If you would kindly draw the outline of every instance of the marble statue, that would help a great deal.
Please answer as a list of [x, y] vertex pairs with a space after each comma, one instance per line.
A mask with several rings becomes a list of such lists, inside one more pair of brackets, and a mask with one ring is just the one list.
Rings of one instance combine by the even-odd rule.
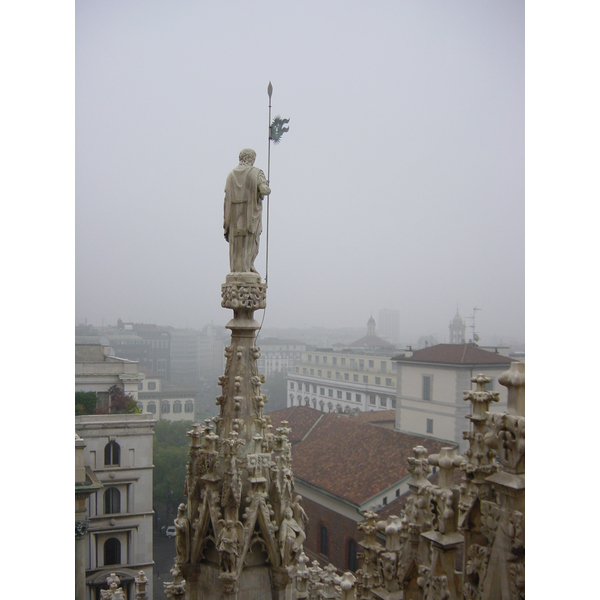
[[292, 509], [288, 507], [284, 513], [284, 518], [281, 523], [279, 531], [279, 542], [283, 566], [291, 565], [297, 554], [302, 550], [302, 546], [306, 536], [303, 530], [293, 517]]
[[229, 242], [230, 272], [248, 272], [257, 273], [253, 263], [258, 253], [260, 235], [262, 231], [262, 199], [271, 192], [263, 171], [253, 166], [256, 156], [255, 150], [245, 149], [239, 153], [239, 165], [230, 172], [227, 178], [225, 186], [224, 217], [224, 237]]
[[185, 516], [186, 510], [186, 505], [182, 503], [178, 508], [178, 515], [174, 522], [176, 533], [176, 543], [177, 561], [185, 563], [188, 559], [190, 545], [189, 540], [190, 532], [189, 519]]

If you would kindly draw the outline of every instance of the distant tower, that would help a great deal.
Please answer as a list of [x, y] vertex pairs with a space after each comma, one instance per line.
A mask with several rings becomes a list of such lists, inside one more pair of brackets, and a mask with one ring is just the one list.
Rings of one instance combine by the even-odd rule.
[[379, 330], [380, 336], [393, 344], [399, 344], [400, 318], [400, 314], [399, 310], [393, 309], [380, 309], [378, 316]]
[[450, 339], [449, 343], [454, 344], [465, 344], [465, 336], [466, 326], [463, 321], [459, 314], [457, 306], [457, 312], [455, 316], [451, 322], [449, 326]]
[[371, 316], [367, 324], [367, 335], [370, 336], [374, 336], [376, 335], [375, 331], [376, 325], [376, 323], [372, 316]]

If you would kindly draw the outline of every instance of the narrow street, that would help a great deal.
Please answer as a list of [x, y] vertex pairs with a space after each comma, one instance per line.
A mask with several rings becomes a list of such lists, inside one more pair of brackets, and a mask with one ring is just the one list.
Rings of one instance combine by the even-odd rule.
[[167, 538], [163, 532], [154, 530], [153, 543], [154, 572], [153, 591], [153, 600], [166, 600], [163, 583], [167, 581], [172, 581], [172, 577], [170, 570], [174, 565], [174, 560], [176, 555], [175, 544], [175, 538]]

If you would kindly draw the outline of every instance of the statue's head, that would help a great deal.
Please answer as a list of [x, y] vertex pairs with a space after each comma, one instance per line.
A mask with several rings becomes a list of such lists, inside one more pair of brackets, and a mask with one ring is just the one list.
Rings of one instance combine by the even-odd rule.
[[254, 164], [256, 157], [256, 153], [253, 149], [242, 149], [239, 155], [240, 164], [243, 164], [251, 166]]

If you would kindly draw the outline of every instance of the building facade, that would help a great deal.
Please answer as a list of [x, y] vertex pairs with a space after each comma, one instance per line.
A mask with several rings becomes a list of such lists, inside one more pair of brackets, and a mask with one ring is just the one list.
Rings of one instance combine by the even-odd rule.
[[498, 377], [509, 368], [513, 359], [494, 352], [489, 352], [471, 344], [439, 344], [421, 350], [409, 351], [392, 359], [396, 366], [397, 379], [396, 429], [416, 435], [430, 436], [451, 441], [459, 445], [461, 451], [466, 449], [467, 443], [463, 438], [466, 420], [469, 413], [469, 403], [464, 400], [464, 390], [474, 389], [471, 379], [480, 372], [491, 379], [486, 388], [490, 391], [498, 391], [500, 401], [493, 403], [491, 410], [497, 412], [505, 411], [507, 404], [507, 393], [506, 388], [498, 384]]
[[272, 373], [286, 373], [293, 369], [294, 365], [302, 360], [302, 353], [306, 348], [306, 344], [295, 340], [272, 338], [262, 338], [257, 341], [261, 354], [258, 360], [258, 365], [259, 371], [268, 377]]
[[173, 421], [194, 421], [197, 408], [197, 392], [194, 388], [166, 383], [154, 373], [146, 371], [144, 380], [138, 385], [138, 404], [144, 413], [153, 415], [157, 419]]
[[324, 412], [342, 411], [357, 409], [361, 411], [396, 409], [396, 375], [390, 352], [346, 349], [338, 351], [331, 349], [316, 349], [303, 352], [301, 361], [288, 376], [288, 406], [306, 405]]
[[154, 420], [149, 414], [126, 414], [122, 415], [85, 415], [76, 417], [76, 432], [85, 444], [83, 451], [83, 461], [86, 468], [93, 472], [103, 487], [91, 493], [86, 501], [88, 524], [85, 544], [86, 600], [100, 600], [100, 591], [106, 588], [106, 579], [112, 572], [117, 574], [129, 600], [134, 600], [134, 581], [140, 570], [144, 570], [149, 580], [149, 594], [152, 598], [153, 549], [153, 508], [152, 504], [153, 474], [152, 444]]

